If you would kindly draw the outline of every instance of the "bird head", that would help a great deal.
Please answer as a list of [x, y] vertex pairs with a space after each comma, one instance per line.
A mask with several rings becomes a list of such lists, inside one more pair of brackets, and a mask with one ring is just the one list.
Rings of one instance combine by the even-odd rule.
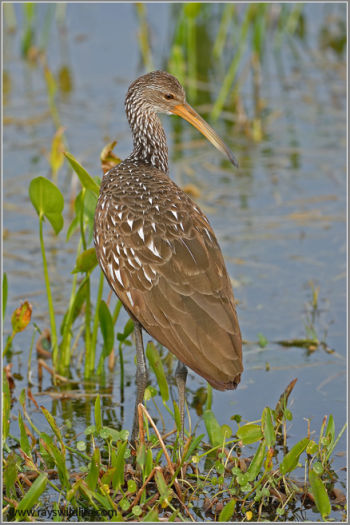
[[186, 120], [196, 128], [220, 151], [225, 154], [233, 165], [238, 167], [238, 163], [234, 155], [228, 147], [213, 129], [186, 101], [185, 91], [179, 81], [172, 75], [163, 71], [155, 71], [137, 78], [130, 86], [126, 96], [125, 103], [127, 114], [129, 114], [136, 108], [149, 112], [157, 113], [174, 114], [179, 116]]

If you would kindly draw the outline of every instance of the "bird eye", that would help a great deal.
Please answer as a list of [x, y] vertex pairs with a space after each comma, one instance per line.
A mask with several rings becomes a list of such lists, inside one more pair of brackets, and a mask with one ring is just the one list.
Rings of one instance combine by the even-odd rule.
[[164, 97], [168, 100], [174, 99], [174, 95], [169, 93], [170, 94], [165, 94]]

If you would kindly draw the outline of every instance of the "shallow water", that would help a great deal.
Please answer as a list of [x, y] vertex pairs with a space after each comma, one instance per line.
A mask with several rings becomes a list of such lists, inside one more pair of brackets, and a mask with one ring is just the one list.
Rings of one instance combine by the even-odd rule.
[[[163, 119], [168, 138], [172, 177], [181, 185], [192, 182], [201, 190], [197, 201], [208, 216], [220, 242], [239, 304], [238, 311], [244, 341], [244, 373], [236, 392], [215, 392], [213, 408], [220, 423], [227, 423], [230, 416], [239, 412], [247, 421], [259, 418], [265, 405], [274, 406], [287, 384], [297, 376], [298, 381], [291, 397], [293, 418], [289, 430], [291, 444], [306, 435], [308, 417], [317, 436], [324, 416], [333, 413], [338, 432], [346, 420], [346, 117], [345, 58], [319, 48], [319, 34], [327, 16], [341, 15], [341, 5], [333, 9], [319, 4], [305, 6], [306, 41], [295, 49], [284, 42], [279, 59], [268, 48], [263, 65], [261, 97], [264, 101], [264, 127], [266, 132], [261, 141], [255, 142], [230, 125], [231, 114], [221, 116], [214, 126], [239, 158], [240, 168], [235, 170], [185, 122], [180, 124], [175, 117]], [[99, 154], [105, 143], [116, 138], [118, 142], [116, 153], [122, 158], [129, 154], [132, 142], [123, 108], [124, 95], [129, 83], [143, 72], [137, 38], [138, 20], [131, 4], [69, 4], [65, 16], [65, 30], [59, 32], [54, 22], [47, 49], [49, 67], [54, 73], [66, 64], [72, 77], [73, 89], [65, 95], [58, 93], [58, 108], [70, 152], [94, 175], [100, 175]], [[54, 129], [48, 110], [45, 82], [40, 68], [29, 64], [19, 56], [23, 10], [17, 4], [18, 30], [4, 39], [4, 69], [11, 87], [5, 97], [3, 210], [4, 222], [3, 264], [9, 280], [9, 297], [4, 336], [10, 330], [10, 315], [22, 300], [28, 299], [33, 304], [33, 319], [42, 329], [49, 324], [41, 263], [37, 218], [28, 198], [28, 185], [33, 176], [49, 176], [48, 156]], [[71, 218], [66, 204], [64, 230], [57, 239], [46, 227], [49, 269], [57, 312], [63, 316], [70, 293], [71, 273], [75, 259], [75, 238], [67, 245], [64, 238]], [[43, 393], [52, 388], [50, 377], [45, 374], [41, 394], [38, 385], [36, 366], [33, 358], [32, 391], [57, 419], [58, 423], [74, 421], [74, 431], [83, 430], [92, 420], [92, 398], [58, 400]], [[130, 428], [134, 394], [134, 351], [132, 347], [126, 354], [127, 389], [123, 423], [120, 419], [119, 370], [106, 374], [106, 384], [96, 386], [104, 394], [104, 416], [107, 421]], [[176, 13], [173, 4], [148, 4], [147, 9], [151, 31], [155, 68], [164, 68]], [[277, 341], [304, 338], [310, 312], [311, 282], [320, 287], [315, 327], [318, 335], [334, 353], [328, 353], [321, 347], [311, 353], [297, 347], [284, 348]], [[16, 374], [16, 397], [26, 385], [27, 363], [32, 332], [28, 330], [15, 337], [12, 373]], [[209, 72], [210, 91], [202, 92], [203, 106], [190, 100], [199, 112], [205, 113], [218, 94], [229, 59], [224, 55], [221, 75], [213, 67]], [[58, 184], [66, 196], [70, 191], [70, 172], [65, 164], [59, 175]], [[248, 116], [253, 114], [252, 84], [245, 83], [242, 94]], [[191, 372], [188, 380], [189, 392], [195, 393], [206, 382]], [[38, 35], [43, 24], [46, 5], [36, 5]], [[335, 470], [344, 482], [344, 457], [335, 456]], [[41, 429], [47, 426], [46, 421], [32, 406], [32, 418]], [[203, 425], [195, 410], [191, 409], [192, 425]], [[263, 349], [257, 343], [259, 333], [269, 341]], [[344, 434], [336, 450], [340, 454], [346, 447]], [[16, 436], [18, 427], [15, 422], [10, 429]], [[120, 328], [127, 318], [122, 312]], [[79, 383], [78, 390], [90, 388]], [[165, 424], [172, 424], [164, 413]], [[99, 276], [95, 270], [94, 285]], [[81, 343], [77, 353], [84, 352]]]

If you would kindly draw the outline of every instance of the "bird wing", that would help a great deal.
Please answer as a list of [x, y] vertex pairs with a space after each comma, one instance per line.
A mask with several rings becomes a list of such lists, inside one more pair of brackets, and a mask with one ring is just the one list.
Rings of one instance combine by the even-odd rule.
[[127, 167], [121, 165], [102, 182], [105, 186], [98, 203], [95, 218], [95, 242], [98, 259], [110, 285], [128, 310], [141, 324], [148, 333], [171, 351], [184, 363], [218, 389], [222, 390], [237, 387], [243, 370], [241, 337], [230, 280], [227, 274], [222, 254], [214, 233], [207, 219], [196, 204], [164, 173], [147, 165], [147, 170], [138, 169], [136, 178], [134, 169], [131, 178]]

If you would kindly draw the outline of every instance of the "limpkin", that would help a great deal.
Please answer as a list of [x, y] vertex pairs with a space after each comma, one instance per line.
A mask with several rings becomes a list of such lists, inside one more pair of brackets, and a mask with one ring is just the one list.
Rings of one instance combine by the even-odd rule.
[[187, 104], [184, 89], [175, 77], [163, 71], [155, 71], [137, 78], [129, 87], [125, 101], [126, 114], [133, 136], [133, 150], [129, 157], [104, 175], [95, 214], [94, 239], [98, 261], [111, 287], [121, 301], [134, 322], [137, 362], [137, 391], [132, 436], [134, 441], [137, 430], [137, 405], [142, 402], [147, 381], [147, 373], [142, 336], [142, 328], [175, 355], [179, 360], [175, 375], [179, 393], [179, 406], [183, 433], [184, 419], [185, 384], [187, 375], [187, 366], [204, 378], [215, 388], [221, 390], [237, 388], [243, 370], [241, 336], [231, 284], [218, 242], [206, 216], [184, 191], [169, 178], [167, 145], [165, 133], [157, 114], [162, 113], [179, 115], [193, 125], [218, 149], [225, 154], [233, 164], [237, 165], [234, 155], [211, 127]]

